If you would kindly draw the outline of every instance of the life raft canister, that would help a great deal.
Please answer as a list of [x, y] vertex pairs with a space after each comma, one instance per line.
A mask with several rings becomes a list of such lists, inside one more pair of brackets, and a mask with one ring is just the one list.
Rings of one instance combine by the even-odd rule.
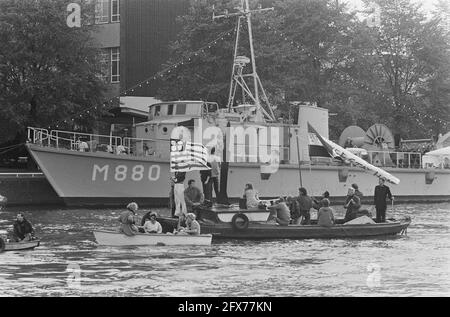
[[435, 171], [427, 171], [425, 175], [425, 183], [428, 184], [432, 184], [435, 178]]
[[231, 221], [233, 229], [240, 231], [245, 230], [248, 228], [249, 224], [249, 220], [247, 216], [245, 214], [241, 213], [238, 213], [234, 215]]
[[347, 180], [349, 172], [349, 170], [348, 168], [338, 169], [338, 174], [339, 182], [343, 183], [344, 181], [344, 184]]

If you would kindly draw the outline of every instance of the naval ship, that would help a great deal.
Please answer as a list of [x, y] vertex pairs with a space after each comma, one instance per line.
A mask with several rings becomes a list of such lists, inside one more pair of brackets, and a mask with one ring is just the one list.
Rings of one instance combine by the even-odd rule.
[[[132, 137], [80, 133], [73, 131], [52, 130], [29, 127], [27, 148], [55, 191], [67, 205], [123, 205], [132, 200], [141, 205], [158, 206], [167, 206], [171, 189], [170, 141], [176, 139], [202, 144], [209, 150], [215, 148], [217, 158], [223, 160], [221, 171], [221, 191], [226, 190], [226, 196], [231, 200], [241, 198], [245, 184], [250, 183], [258, 190], [261, 198], [298, 195], [298, 187], [305, 187], [310, 195], [317, 196], [328, 190], [333, 202], [343, 201], [349, 187], [356, 183], [365, 197], [370, 200], [381, 174], [371, 172], [373, 167], [384, 172], [388, 181], [391, 176], [395, 181], [390, 186], [396, 201], [450, 201], [450, 170], [443, 166], [428, 168], [422, 163], [422, 153], [397, 151], [392, 134], [387, 127], [381, 124], [375, 124], [366, 132], [356, 127], [350, 127], [344, 131], [339, 143], [342, 147], [350, 141], [352, 147], [347, 149], [367, 163], [358, 164], [353, 160], [336, 157], [322, 141], [329, 139], [329, 111], [312, 103], [298, 103], [298, 117], [293, 123], [277, 120], [257, 73], [252, 40], [251, 14], [272, 8], [250, 10], [247, 0], [241, 0], [241, 6], [236, 13], [213, 16], [214, 19], [237, 17], [237, 36], [243, 24], [247, 24], [250, 57], [240, 54], [240, 37], [236, 36], [228, 105], [221, 107], [216, 103], [199, 100], [183, 100], [162, 102], [149, 105], [148, 121], [134, 125]], [[186, 176], [186, 180], [193, 179], [201, 185], [199, 170], [190, 170]], [[241, 104], [236, 103], [236, 95], [240, 97]], [[308, 127], [314, 127], [313, 133]]]

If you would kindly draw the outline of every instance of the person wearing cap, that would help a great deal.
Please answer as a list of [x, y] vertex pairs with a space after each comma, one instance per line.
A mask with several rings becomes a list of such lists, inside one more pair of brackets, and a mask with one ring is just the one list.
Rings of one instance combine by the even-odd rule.
[[161, 234], [162, 232], [162, 227], [160, 223], [156, 220], [157, 216], [156, 212], [151, 212], [148, 219], [147, 218], [143, 227], [145, 232], [148, 233], [154, 233]]
[[317, 223], [319, 226], [330, 227], [334, 225], [334, 219], [333, 209], [329, 207], [330, 203], [329, 199], [325, 198], [321, 200], [320, 205], [323, 206], [319, 209], [317, 219]]
[[192, 235], [200, 235], [200, 225], [196, 220], [196, 215], [192, 213], [188, 213], [186, 216], [186, 227], [185, 229], [181, 229], [180, 232], [181, 233]]
[[135, 218], [138, 207], [137, 203], [133, 202], [132, 202], [127, 205], [127, 210], [121, 213], [118, 219], [121, 224], [119, 231], [124, 234], [128, 236], [131, 236], [138, 232], [138, 228], [135, 224]]
[[380, 184], [375, 187], [374, 198], [374, 203], [376, 210], [376, 223], [385, 222], [386, 213], [387, 205], [386, 200], [388, 197], [391, 201], [395, 200], [388, 186], [385, 185], [385, 181], [383, 178], [379, 178], [379, 183]]
[[279, 225], [284, 226], [288, 226], [291, 220], [290, 215], [290, 211], [286, 203], [286, 199], [285, 197], [281, 197], [273, 204], [267, 208], [271, 211], [267, 221], [275, 220]]

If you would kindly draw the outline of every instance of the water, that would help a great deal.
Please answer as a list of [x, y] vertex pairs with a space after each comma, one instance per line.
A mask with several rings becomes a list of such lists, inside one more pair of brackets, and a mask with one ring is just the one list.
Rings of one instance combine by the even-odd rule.
[[410, 215], [413, 221], [408, 230], [408, 235], [379, 239], [240, 241], [227, 241], [216, 243], [209, 247], [98, 247], [91, 232], [96, 228], [109, 229], [117, 224], [115, 220], [121, 210], [104, 209], [100, 210], [48, 208], [10, 208], [0, 212], [0, 230], [8, 228], [18, 211], [24, 211], [36, 228], [37, 235], [42, 238], [42, 245], [33, 251], [7, 252], [0, 254], [0, 296], [219, 296], [450, 296], [450, 203], [429, 205], [419, 204], [398, 206], [388, 216]]

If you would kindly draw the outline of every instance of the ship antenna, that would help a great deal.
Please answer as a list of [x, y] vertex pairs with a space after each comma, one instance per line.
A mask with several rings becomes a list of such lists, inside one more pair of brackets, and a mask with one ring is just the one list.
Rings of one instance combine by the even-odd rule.
[[[263, 121], [263, 115], [270, 121], [275, 121], [275, 117], [256, 70], [256, 63], [254, 53], [251, 19], [252, 13], [257, 13], [267, 11], [273, 11], [274, 7], [268, 8], [263, 8], [258, 4], [258, 9], [250, 10], [248, 0], [241, 0], [240, 6], [236, 8], [239, 12], [231, 13], [227, 11], [220, 15], [215, 15], [214, 6], [213, 7], [213, 20], [223, 18], [238, 17], [236, 31], [236, 35], [234, 51], [232, 71], [228, 103], [228, 108], [230, 112], [234, 102], [237, 86], [241, 88], [244, 100], [247, 95], [255, 103], [257, 112], [256, 117], [256, 121]], [[240, 31], [243, 21], [247, 20], [247, 26], [249, 39], [250, 53], [251, 55], [250, 60], [244, 56], [238, 56], [239, 38]], [[252, 67], [252, 73], [246, 74], [243, 73], [243, 68], [251, 61]], [[253, 78], [253, 85], [254, 91], [252, 92], [245, 80], [246, 76]], [[267, 106], [268, 110], [264, 109], [261, 102], [260, 91]]]

